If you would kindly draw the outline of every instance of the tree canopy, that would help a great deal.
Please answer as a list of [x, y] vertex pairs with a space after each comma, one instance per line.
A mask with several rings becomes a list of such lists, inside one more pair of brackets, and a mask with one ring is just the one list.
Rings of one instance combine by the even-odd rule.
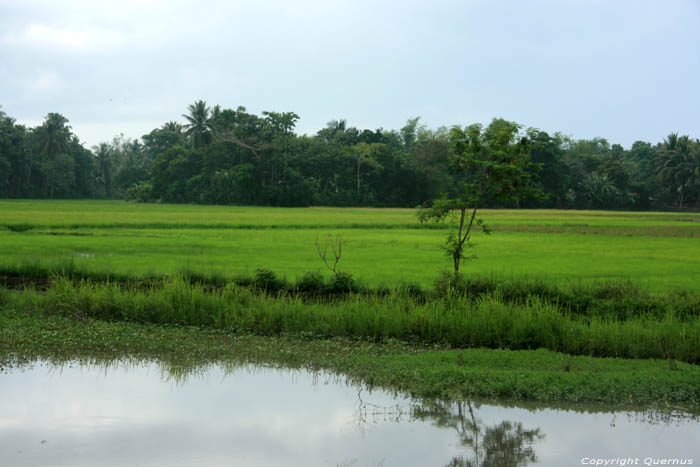
[[458, 275], [461, 261], [465, 258], [465, 249], [473, 246], [470, 240], [473, 227], [478, 226], [488, 233], [488, 229], [476, 216], [479, 209], [493, 203], [517, 204], [524, 200], [540, 197], [541, 192], [529, 182], [535, 173], [529, 155], [531, 142], [537, 131], [531, 130], [526, 134], [521, 134], [521, 125], [501, 119], [494, 119], [489, 126], [484, 129], [481, 124], [473, 124], [463, 128], [455, 125], [450, 132], [450, 167], [453, 180], [450, 192], [446, 192], [430, 206], [420, 210], [419, 217], [422, 221], [434, 219], [438, 221], [455, 212], [458, 218], [457, 230], [449, 234], [444, 248], [447, 254], [452, 258], [454, 273]]
[[[565, 135], [524, 128], [508, 120], [496, 119], [485, 127], [478, 125], [431, 129], [422, 124], [419, 117], [410, 118], [401, 129], [358, 128], [337, 117], [313, 135], [299, 135], [294, 131], [300, 116], [290, 111], [266, 111], [259, 115], [248, 112], [245, 107], [227, 108], [200, 100], [188, 106], [180, 122], [170, 121], [137, 139], [118, 136], [87, 150], [74, 133], [66, 116], [50, 112], [42, 124], [32, 129], [18, 123], [0, 109], [0, 197], [13, 198], [110, 198], [168, 202], [294, 206], [316, 205], [393, 207], [440, 206], [481, 179], [478, 206], [581, 209], [677, 209], [700, 208], [700, 142], [690, 136], [673, 133], [659, 143], [637, 141], [628, 150], [603, 138], [574, 139]], [[515, 157], [516, 153], [530, 163], [518, 166], [518, 180], [514, 179], [513, 167], [499, 163], [499, 158]], [[524, 189], [541, 191], [546, 196], [534, 198], [522, 196]], [[492, 180], [508, 179], [513, 183], [493, 184]]]

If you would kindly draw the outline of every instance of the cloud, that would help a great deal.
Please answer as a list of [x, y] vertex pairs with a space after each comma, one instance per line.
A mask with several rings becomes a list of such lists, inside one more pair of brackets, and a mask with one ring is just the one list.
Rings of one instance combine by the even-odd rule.
[[79, 51], [92, 50], [102, 50], [122, 46], [126, 41], [126, 35], [118, 31], [102, 28], [74, 29], [54, 27], [36, 23], [32, 23], [19, 30], [9, 31], [4, 34], [2, 43], [9, 46], [40, 48], [49, 48]]
[[62, 87], [63, 83], [62, 79], [58, 73], [51, 71], [41, 71], [38, 76], [31, 84], [30, 88], [35, 91], [46, 92], [54, 91]]
[[314, 133], [332, 119], [345, 118], [350, 125], [365, 128], [400, 128], [410, 116], [421, 115], [430, 126], [483, 122], [497, 116], [583, 139], [601, 135], [627, 146], [637, 139], [657, 141], [672, 131], [692, 134], [700, 126], [698, 77], [700, 73], [700, 56], [693, 47], [700, 39], [700, 1], [680, 0], [674, 9], [636, 0], [612, 2], [582, 0], [535, 2], [503, 2], [440, 0], [434, 2], [406, 1], [399, 8], [391, 0], [345, 2], [257, 0], [195, 2], [191, 0], [121, 0], [117, 2], [34, 0], [0, 1], [0, 82], [4, 110], [22, 123], [39, 122], [49, 111], [65, 114], [82, 139], [94, 144], [122, 133], [135, 138], [170, 120], [179, 120], [189, 104], [200, 98], [228, 109], [243, 105], [256, 114], [263, 110], [294, 111], [302, 117], [298, 131]]

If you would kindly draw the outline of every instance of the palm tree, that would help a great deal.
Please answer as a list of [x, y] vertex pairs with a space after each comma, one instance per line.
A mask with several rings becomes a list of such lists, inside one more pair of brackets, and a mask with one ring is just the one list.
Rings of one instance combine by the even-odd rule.
[[182, 129], [182, 125], [180, 123], [173, 121], [169, 121], [164, 124], [161, 127], [163, 130], [170, 131], [177, 133], [181, 133]]
[[189, 123], [184, 126], [185, 130], [185, 134], [191, 138], [192, 144], [195, 149], [206, 145], [210, 143], [212, 138], [211, 132], [212, 128], [212, 122], [210, 116], [210, 110], [205, 101], [200, 100], [188, 106], [189, 115], [183, 114]]
[[620, 198], [623, 193], [605, 173], [601, 175], [594, 171], [585, 177], [581, 183], [581, 190], [587, 201], [586, 209], [610, 208], [621, 203]]
[[68, 121], [65, 117], [58, 113], [49, 113], [41, 126], [36, 129], [38, 140], [41, 148], [40, 153], [50, 158], [55, 156], [57, 153], [67, 151], [71, 138], [70, 126], [67, 125]]
[[677, 133], [671, 133], [665, 140], [659, 153], [657, 177], [660, 183], [665, 184], [673, 184], [679, 194], [679, 209], [683, 208], [684, 197], [686, 189], [696, 182], [700, 177], [700, 156], [693, 146], [693, 143], [687, 135], [679, 137]]
[[101, 143], [100, 145], [93, 148], [95, 156], [95, 161], [97, 176], [97, 182], [103, 186], [106, 197], [111, 199], [112, 195], [113, 163], [114, 163], [113, 152], [109, 144], [105, 143]]
[[58, 113], [49, 113], [46, 118], [43, 124], [35, 129], [34, 136], [39, 148], [39, 153], [44, 156], [40, 167], [43, 173], [43, 182], [42, 191], [47, 196], [49, 189], [53, 195], [54, 187], [53, 180], [60, 175], [55, 173], [55, 163], [58, 155], [68, 153], [72, 136], [67, 118]]

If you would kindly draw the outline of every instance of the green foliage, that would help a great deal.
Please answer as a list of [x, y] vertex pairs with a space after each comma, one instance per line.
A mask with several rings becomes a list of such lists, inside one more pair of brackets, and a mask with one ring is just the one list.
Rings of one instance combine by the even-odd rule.
[[52, 198], [57, 197], [62, 198], [68, 196], [75, 181], [75, 171], [76, 163], [73, 157], [67, 154], [57, 154], [52, 157], [47, 159], [41, 164], [40, 169], [45, 181], [45, 187], [48, 197]]
[[689, 189], [696, 188], [700, 181], [700, 142], [691, 140], [688, 136], [683, 136], [679, 137], [677, 133], [671, 133], [660, 148], [657, 163], [658, 170], [657, 175], [658, 182], [670, 184], [678, 194], [678, 198], [679, 202], [678, 207], [682, 210], [684, 201], [688, 197], [687, 193]]
[[206, 104], [206, 102], [200, 100], [188, 106], [189, 113], [183, 115], [189, 123], [184, 126], [185, 133], [190, 139], [193, 148], [198, 149], [210, 143], [212, 139], [211, 131], [212, 125], [210, 114], [211, 109]]
[[153, 188], [151, 184], [146, 182], [138, 182], [128, 188], [125, 192], [125, 199], [128, 201], [133, 201], [146, 202], [152, 198], [152, 192]]
[[295, 290], [302, 294], [316, 295], [320, 295], [324, 293], [326, 289], [326, 284], [322, 274], [318, 271], [308, 271], [295, 283]]
[[[644, 313], [626, 317], [570, 314], [532, 294], [520, 303], [508, 302], [498, 293], [483, 295], [476, 300], [463, 296], [454, 296], [447, 300], [418, 301], [400, 292], [384, 296], [368, 295], [351, 295], [347, 299], [324, 302], [304, 302], [300, 298], [283, 295], [254, 294], [249, 290], [232, 285], [211, 291], [178, 278], [144, 287], [126, 287], [116, 284], [76, 283], [57, 277], [51, 286], [42, 293], [28, 291], [7, 295], [2, 299], [17, 311], [84, 319], [123, 320], [144, 323], [190, 325], [268, 335], [287, 333], [300, 336], [345, 337], [376, 341], [390, 339], [463, 348], [548, 349], [569, 354], [607, 357], [672, 359], [684, 362], [700, 363], [700, 350], [696, 345], [700, 337], [700, 317], [696, 314], [683, 321], [670, 309], [656, 316]], [[262, 269], [256, 274], [255, 285], [270, 292], [276, 285], [276, 276]]]
[[430, 220], [440, 221], [455, 211], [459, 219], [457, 230], [450, 233], [444, 246], [446, 252], [452, 259], [455, 276], [459, 273], [460, 264], [467, 256], [465, 250], [475, 245], [470, 241], [473, 227], [481, 227], [485, 233], [491, 232], [480, 219], [476, 219], [477, 211], [489, 203], [518, 203], [524, 199], [538, 197], [539, 191], [530, 185], [531, 171], [533, 166], [529, 159], [530, 135], [520, 135], [521, 126], [501, 119], [495, 119], [485, 130], [477, 123], [464, 128], [453, 127], [450, 133], [451, 148], [450, 165], [455, 181], [453, 193], [445, 194], [430, 207], [421, 209], [418, 215], [422, 222]]
[[266, 292], [274, 292], [279, 290], [283, 287], [283, 283], [279, 280], [274, 272], [268, 269], [263, 268], [259, 268], [255, 270], [255, 274], [253, 282], [254, 286], [259, 289]]
[[[676, 362], [674, 371], [667, 360], [630, 360], [574, 356], [543, 350], [437, 349], [390, 340], [371, 342], [354, 339], [310, 339], [308, 334], [301, 338], [286, 336], [258, 336], [247, 334], [235, 334], [205, 327], [161, 326], [124, 322], [42, 316], [24, 311], [34, 297], [13, 295], [13, 302], [23, 304], [20, 310], [0, 305], [0, 367], [7, 362], [34, 362], [38, 357], [58, 365], [80, 361], [109, 365], [118, 359], [158, 361], [165, 373], [180, 381], [189, 374], [195, 376], [215, 362], [225, 366], [257, 364], [295, 368], [308, 367], [336, 372], [348, 377], [350, 381], [410, 394], [419, 398], [439, 398], [444, 405], [450, 400], [506, 398], [510, 401], [523, 401], [523, 407], [532, 410], [532, 401], [560, 404], [576, 402], [615, 404], [637, 410], [649, 407], [665, 410], [670, 406], [696, 410], [700, 401], [700, 373], [697, 366]], [[587, 405], [585, 411], [607, 408]]]
[[[24, 128], [0, 110], [0, 197], [23, 198], [80, 198], [131, 199], [205, 204], [289, 206], [322, 206], [439, 207], [438, 199], [450, 199], [481, 208], [518, 207], [636, 210], [700, 206], [700, 141], [673, 133], [658, 145], [637, 140], [629, 150], [600, 138], [578, 140], [529, 128], [524, 134], [518, 124], [497, 118], [486, 129], [476, 125], [431, 130], [420, 124], [420, 117], [411, 118], [400, 130], [362, 129], [351, 126], [344, 120], [333, 120], [314, 136], [297, 135], [294, 130], [300, 116], [293, 112], [264, 111], [261, 115], [250, 114], [244, 107], [228, 109], [199, 100], [187, 107], [184, 125], [171, 121], [134, 140], [120, 135], [87, 151], [72, 131], [65, 116], [50, 112], [43, 123], [35, 128]], [[193, 154], [184, 161], [162, 164], [163, 155], [178, 147]], [[129, 188], [141, 184], [150, 184], [154, 189], [134, 197]], [[525, 187], [545, 194], [534, 198], [522, 191]], [[478, 200], [465, 198], [464, 193], [479, 193]]]
[[114, 164], [112, 148], [106, 143], [102, 143], [93, 149], [95, 156], [95, 165], [98, 183], [104, 191], [104, 196], [111, 199], [113, 194], [114, 170]]
[[152, 187], [151, 194], [158, 199], [167, 202], [183, 202], [187, 200], [186, 188], [189, 174], [195, 172], [200, 163], [200, 159], [197, 153], [176, 146], [157, 156], [151, 171], [152, 175]]
[[345, 294], [357, 291], [357, 288], [353, 277], [351, 274], [343, 272], [337, 272], [332, 278], [328, 286], [329, 291], [334, 294]]

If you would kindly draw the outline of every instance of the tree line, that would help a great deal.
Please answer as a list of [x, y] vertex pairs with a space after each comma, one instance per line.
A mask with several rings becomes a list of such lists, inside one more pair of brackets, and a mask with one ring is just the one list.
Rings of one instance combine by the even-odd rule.
[[[0, 110], [0, 198], [73, 198], [126, 199], [152, 202], [292, 206], [312, 205], [398, 207], [426, 206], [457, 189], [460, 182], [451, 165], [455, 150], [449, 127], [431, 129], [421, 124], [419, 116], [408, 120], [400, 130], [360, 129], [348, 125], [345, 120], [333, 120], [313, 136], [295, 134], [298, 115], [293, 112], [262, 112], [261, 116], [250, 113], [243, 107], [227, 109], [197, 101], [188, 107], [184, 125], [171, 120], [137, 140], [120, 136], [87, 150], [61, 114], [49, 113], [42, 124], [32, 129], [20, 124]], [[532, 188], [545, 194], [538, 198], [510, 201], [497, 197], [485, 200], [485, 207], [513, 207], [579, 209], [679, 209], [700, 207], [700, 140], [672, 133], [656, 144], [637, 140], [628, 150], [603, 138], [575, 139], [495, 119], [484, 131], [515, 125], [518, 134], [511, 144], [526, 144]]]

